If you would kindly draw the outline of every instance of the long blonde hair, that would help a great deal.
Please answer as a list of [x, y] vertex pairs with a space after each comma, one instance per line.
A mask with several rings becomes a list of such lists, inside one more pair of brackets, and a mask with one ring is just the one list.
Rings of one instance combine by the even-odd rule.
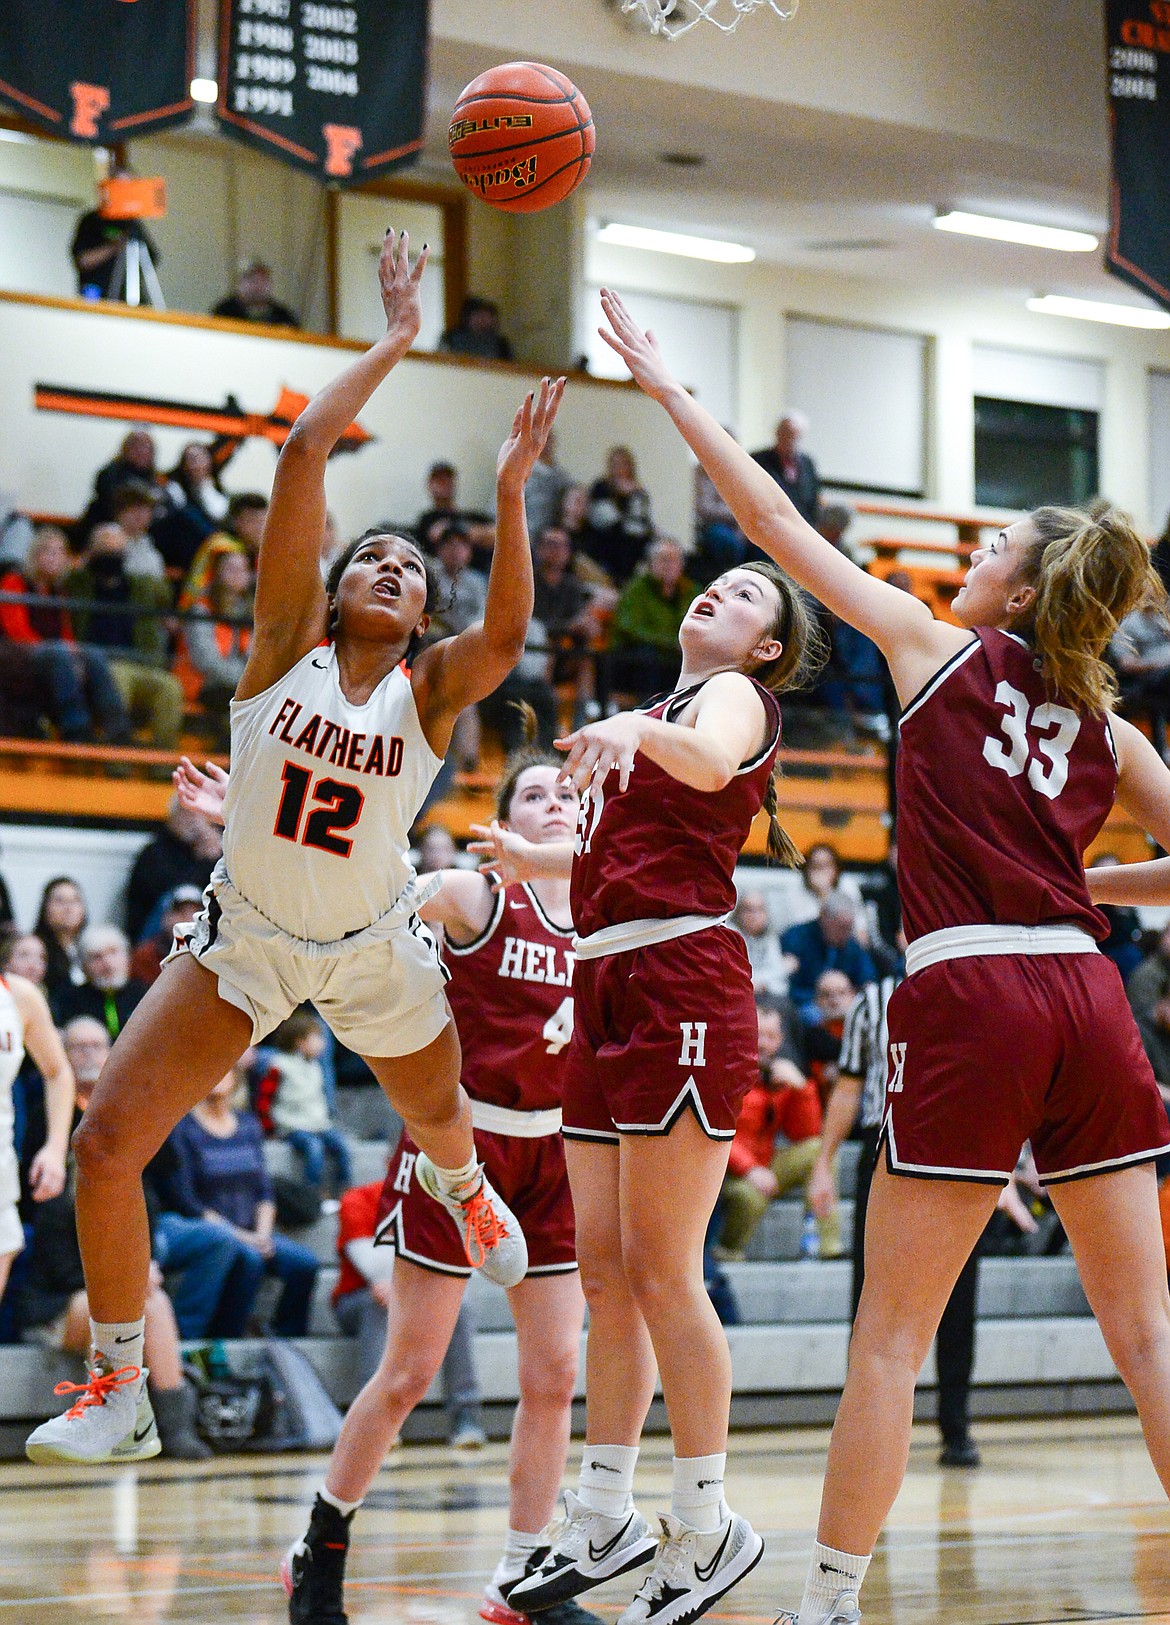
[[1046, 506], [1033, 511], [1028, 519], [1037, 537], [1029, 547], [1020, 568], [1021, 577], [1036, 590], [1035, 602], [1014, 629], [1027, 634], [1037, 650], [1047, 688], [1079, 709], [1097, 713], [1109, 712], [1117, 701], [1117, 681], [1103, 655], [1124, 616], [1142, 607], [1170, 616], [1170, 601], [1152, 562], [1151, 550], [1127, 514], [1103, 500], [1086, 509]]

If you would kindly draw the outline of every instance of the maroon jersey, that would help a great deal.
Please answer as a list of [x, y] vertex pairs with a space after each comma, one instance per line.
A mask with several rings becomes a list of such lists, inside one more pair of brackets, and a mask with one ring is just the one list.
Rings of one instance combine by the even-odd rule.
[[[775, 697], [761, 685], [754, 683], [766, 709], [768, 732], [764, 748], [744, 763], [724, 789], [708, 793], [681, 783], [643, 753], [637, 755], [626, 791], [619, 791], [616, 772], [591, 785], [582, 796], [574, 845], [571, 891], [573, 917], [581, 939], [615, 923], [693, 915], [719, 917], [736, 907], [733, 871], [764, 797], [780, 739], [780, 711]], [[639, 709], [651, 717], [674, 722], [703, 686], [699, 682]]]
[[897, 767], [899, 883], [908, 940], [940, 929], [977, 924], [1076, 925], [1100, 941], [1109, 934], [1106, 919], [1089, 901], [1082, 856], [1105, 821], [1116, 795], [1117, 765], [1107, 717], [1076, 711], [1048, 695], [1033, 649], [1015, 634], [984, 628], [942, 668], [902, 714]]
[[497, 895], [488, 925], [476, 940], [462, 947], [445, 938], [444, 955], [451, 977], [446, 990], [463, 1049], [462, 1081], [472, 1099], [518, 1111], [543, 1110], [561, 1106], [562, 1056], [573, 1030], [572, 981], [575, 955], [571, 952], [572, 926], [561, 929], [549, 920], [531, 887], [522, 884]]

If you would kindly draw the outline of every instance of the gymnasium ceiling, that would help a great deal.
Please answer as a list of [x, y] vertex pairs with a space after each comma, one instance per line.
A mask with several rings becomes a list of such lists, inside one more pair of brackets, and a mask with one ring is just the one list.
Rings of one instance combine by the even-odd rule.
[[[1133, 303], [1139, 298], [1102, 271], [1099, 254], [1063, 255], [944, 235], [929, 225], [937, 204], [1098, 231], [1105, 229], [1108, 167], [1102, 0], [804, 0], [794, 21], [784, 24], [765, 7], [727, 37], [704, 25], [672, 44], [619, 15], [613, 0], [433, 0], [433, 37], [426, 168], [447, 176], [445, 133], [450, 108], [463, 84], [492, 63], [518, 57], [545, 59], [573, 75], [589, 97], [598, 129], [598, 149], [587, 187], [590, 215], [745, 240], [766, 260], [830, 272], [1005, 290], [1085, 293]], [[696, 155], [703, 163], [683, 170], [662, 161], [669, 152]]]

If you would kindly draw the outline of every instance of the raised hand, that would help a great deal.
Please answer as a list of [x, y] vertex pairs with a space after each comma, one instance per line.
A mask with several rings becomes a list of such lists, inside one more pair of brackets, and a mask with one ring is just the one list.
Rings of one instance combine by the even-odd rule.
[[421, 325], [420, 281], [428, 258], [428, 246], [424, 246], [412, 270], [409, 263], [409, 235], [404, 231], [396, 238], [393, 229], [387, 229], [378, 266], [382, 302], [386, 316], [388, 334], [402, 341], [409, 347], [417, 336]]
[[602, 288], [600, 301], [610, 327], [598, 327], [599, 335], [625, 362], [635, 380], [645, 393], [660, 402], [679, 385], [663, 362], [657, 341], [650, 331], [641, 329], [633, 320], [620, 297], [610, 289]]
[[502, 446], [497, 461], [497, 482], [522, 487], [527, 480], [546, 443], [563, 395], [566, 379], [562, 376], [554, 380], [544, 377], [538, 390], [527, 395], [515, 415], [509, 435]]
[[209, 761], [202, 772], [184, 755], [171, 776], [180, 804], [188, 810], [199, 813], [215, 824], [223, 825], [223, 804], [229, 780], [229, 773]]
[[471, 824], [470, 830], [475, 839], [467, 844], [467, 851], [482, 858], [478, 869], [493, 872], [492, 890], [497, 893], [510, 885], [539, 878], [541, 870], [530, 861], [538, 855], [539, 848], [522, 837], [502, 827], [494, 818], [489, 826]]
[[579, 793], [584, 793], [593, 779], [603, 780], [611, 770], [617, 770], [621, 792], [627, 788], [637, 751], [642, 742], [643, 719], [634, 713], [619, 713], [614, 716], [591, 723], [554, 742], [557, 748], [569, 752], [558, 776], [561, 780], [571, 782]]

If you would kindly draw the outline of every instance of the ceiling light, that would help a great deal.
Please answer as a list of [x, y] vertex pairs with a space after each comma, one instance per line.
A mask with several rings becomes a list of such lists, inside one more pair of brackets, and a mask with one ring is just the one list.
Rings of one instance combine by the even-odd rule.
[[747, 246], [723, 240], [710, 239], [654, 229], [609, 222], [597, 232], [598, 239], [606, 243], [722, 263], [749, 263], [756, 258], [755, 250]]
[[934, 228], [944, 231], [1066, 252], [1088, 252], [1098, 248], [1098, 238], [1090, 233], [1050, 227], [958, 211], [937, 214], [933, 221]]
[[215, 103], [218, 97], [218, 86], [215, 80], [204, 78], [194, 78], [190, 84], [190, 94], [192, 99], [197, 102], [210, 104]]
[[1118, 305], [1077, 298], [1054, 295], [1029, 298], [1026, 302], [1028, 310], [1103, 323], [1147, 329], [1170, 329], [1170, 313], [1136, 305]]

